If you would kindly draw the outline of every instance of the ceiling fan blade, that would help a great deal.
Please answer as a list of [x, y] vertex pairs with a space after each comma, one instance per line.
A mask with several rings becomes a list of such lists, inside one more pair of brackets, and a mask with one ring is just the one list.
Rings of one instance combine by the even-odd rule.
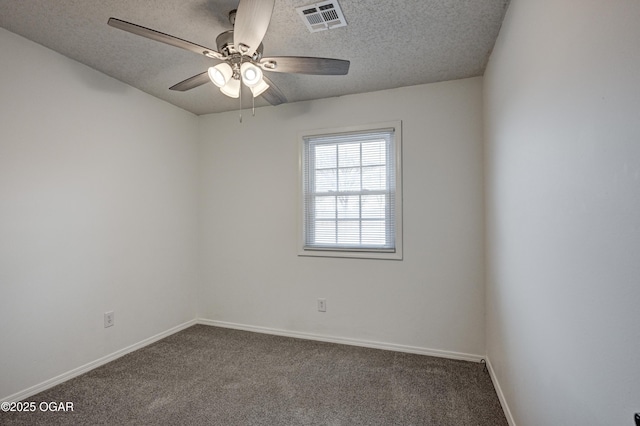
[[275, 2], [275, 0], [240, 0], [237, 10], [234, 27], [234, 47], [245, 55], [252, 56], [262, 41], [269, 25]]
[[266, 71], [290, 73], [310, 74], [317, 75], [345, 75], [349, 72], [350, 61], [344, 60], [326, 58], [308, 57], [290, 57], [283, 56], [279, 57], [274, 57], [262, 58], [258, 64], [262, 69]]
[[283, 93], [274, 85], [272, 81], [265, 76], [263, 76], [263, 80], [271, 87], [264, 92], [260, 95], [268, 102], [272, 105], [277, 105], [288, 102]]
[[158, 31], [137, 25], [111, 17], [108, 21], [108, 25], [131, 33], [137, 35], [173, 46], [194, 52], [195, 53], [204, 55], [211, 58], [224, 60], [224, 56], [220, 53], [214, 50]]
[[198, 87], [211, 81], [207, 71], [196, 75], [176, 84], [168, 89], [170, 90], [181, 91], [186, 91]]

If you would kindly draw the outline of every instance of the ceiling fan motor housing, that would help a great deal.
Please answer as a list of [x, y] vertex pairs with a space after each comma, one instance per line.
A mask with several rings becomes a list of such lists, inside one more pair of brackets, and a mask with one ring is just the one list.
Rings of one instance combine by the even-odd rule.
[[[226, 57], [230, 57], [236, 54], [241, 54], [235, 47], [234, 42], [234, 34], [233, 30], [229, 30], [222, 33], [217, 36], [216, 41], [218, 52], [222, 53]], [[263, 51], [263, 45], [261, 42], [251, 60], [257, 61], [261, 59]]]

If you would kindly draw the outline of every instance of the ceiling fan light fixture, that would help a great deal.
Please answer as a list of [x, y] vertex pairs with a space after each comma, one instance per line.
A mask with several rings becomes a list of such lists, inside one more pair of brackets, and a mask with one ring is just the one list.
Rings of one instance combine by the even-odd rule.
[[270, 86], [263, 80], [265, 79], [260, 79], [260, 82], [252, 87], [249, 88], [252, 92], [254, 98], [259, 96], [267, 90]]
[[221, 88], [228, 84], [232, 80], [233, 71], [230, 65], [224, 62], [208, 69], [208, 74], [211, 81], [217, 86]]
[[249, 62], [244, 62], [241, 66], [241, 74], [243, 83], [247, 86], [251, 88], [259, 84], [262, 80], [263, 74], [261, 69], [253, 64]]
[[227, 83], [227, 84], [220, 88], [220, 91], [227, 96], [234, 98], [238, 98], [240, 94], [240, 80], [233, 78], [231, 78]]

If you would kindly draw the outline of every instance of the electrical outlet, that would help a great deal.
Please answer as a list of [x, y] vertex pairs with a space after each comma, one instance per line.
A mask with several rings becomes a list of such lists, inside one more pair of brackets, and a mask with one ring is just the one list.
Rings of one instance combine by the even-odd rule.
[[318, 312], [326, 312], [326, 299], [322, 298], [320, 298], [317, 301]]
[[104, 312], [104, 326], [105, 328], [110, 327], [114, 325], [114, 311]]

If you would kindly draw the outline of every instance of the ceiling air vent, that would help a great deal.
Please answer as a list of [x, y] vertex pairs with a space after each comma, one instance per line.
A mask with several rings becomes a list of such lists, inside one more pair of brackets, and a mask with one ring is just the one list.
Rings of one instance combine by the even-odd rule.
[[295, 8], [303, 20], [310, 32], [315, 32], [342, 27], [347, 25], [346, 21], [337, 0], [331, 0], [311, 4], [306, 6]]

